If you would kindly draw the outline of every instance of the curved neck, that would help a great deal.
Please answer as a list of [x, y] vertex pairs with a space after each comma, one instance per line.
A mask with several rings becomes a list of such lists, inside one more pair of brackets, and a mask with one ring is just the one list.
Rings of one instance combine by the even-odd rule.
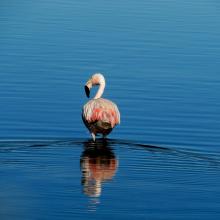
[[102, 95], [104, 91], [105, 87], [105, 82], [104, 81], [100, 83], [99, 88], [94, 98], [95, 99], [101, 98]]

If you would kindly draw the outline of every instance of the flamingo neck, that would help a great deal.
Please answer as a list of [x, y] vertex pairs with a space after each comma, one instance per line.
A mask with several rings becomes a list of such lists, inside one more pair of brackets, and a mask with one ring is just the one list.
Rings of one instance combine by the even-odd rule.
[[101, 98], [102, 95], [104, 91], [105, 87], [105, 83], [106, 82], [102, 81], [101, 80], [99, 88], [94, 98], [95, 99]]

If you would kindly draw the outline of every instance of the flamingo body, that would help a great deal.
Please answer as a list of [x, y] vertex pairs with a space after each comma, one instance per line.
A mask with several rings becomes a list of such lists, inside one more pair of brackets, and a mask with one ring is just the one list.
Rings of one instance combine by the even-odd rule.
[[101, 96], [104, 91], [105, 83], [104, 78], [102, 74], [96, 74], [92, 76], [91, 80], [88, 81], [85, 88], [87, 94], [93, 84], [94, 85], [100, 85], [100, 87], [95, 97], [89, 101], [83, 106], [82, 117], [84, 123], [90, 132], [93, 138], [94, 141], [97, 134], [102, 134], [103, 136], [104, 137], [109, 134], [116, 125], [120, 123], [120, 113], [116, 104], [111, 101], [107, 99], [101, 98]]

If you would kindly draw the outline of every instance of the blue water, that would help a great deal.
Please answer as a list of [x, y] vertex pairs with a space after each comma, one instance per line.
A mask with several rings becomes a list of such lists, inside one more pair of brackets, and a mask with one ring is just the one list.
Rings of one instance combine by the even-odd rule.
[[[220, 219], [220, 134], [220, 92], [220, 62], [219, 58], [220, 50], [220, 2], [204, 0], [199, 1], [153, 0], [144, 1], [122, 0], [114, 1], [100, 0], [86, 1], [64, 0], [60, 1], [42, 0], [37, 1], [23, 0], [17, 1], [9, 0], [0, 2], [0, 204], [0, 219], [129, 219]], [[95, 144], [90, 142], [90, 136], [81, 119], [81, 107], [88, 101], [84, 92], [84, 84], [94, 72], [102, 72], [106, 79], [107, 84], [104, 96], [118, 104], [121, 114], [121, 123], [111, 134], [106, 142], [99, 141]]]

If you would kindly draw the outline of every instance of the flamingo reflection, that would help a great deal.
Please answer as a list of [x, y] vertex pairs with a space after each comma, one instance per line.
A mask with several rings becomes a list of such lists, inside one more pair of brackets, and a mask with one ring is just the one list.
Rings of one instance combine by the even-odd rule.
[[114, 176], [116, 172], [118, 164], [118, 160], [116, 158], [114, 153], [110, 147], [108, 145], [107, 141], [102, 141], [94, 143], [93, 141], [89, 141], [84, 143], [85, 149], [82, 154], [81, 157], [80, 163], [82, 175], [82, 180], [81, 178], [84, 193], [89, 196], [92, 197], [98, 197], [101, 195], [102, 189], [102, 184], [103, 182], [111, 180]]

